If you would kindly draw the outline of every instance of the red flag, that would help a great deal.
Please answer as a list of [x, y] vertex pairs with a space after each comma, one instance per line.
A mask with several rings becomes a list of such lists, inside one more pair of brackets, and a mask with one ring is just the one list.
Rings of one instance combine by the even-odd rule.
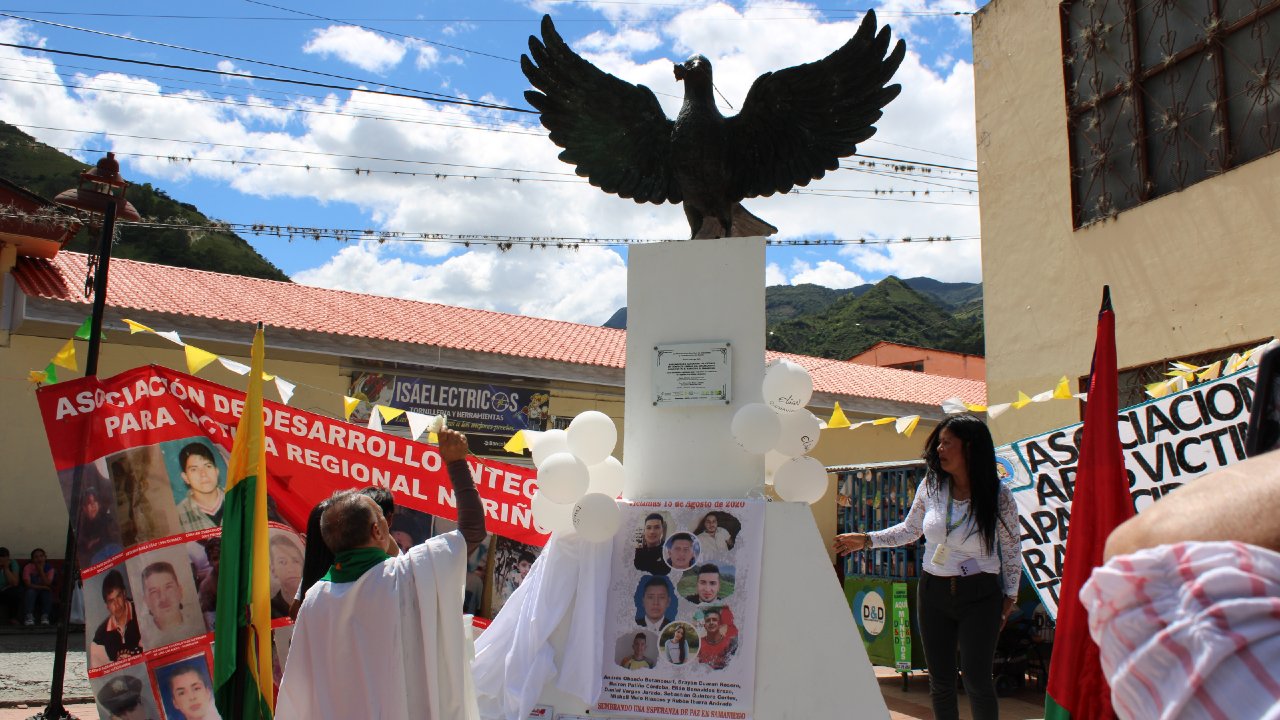
[[1045, 720], [1106, 720], [1116, 717], [1111, 705], [1109, 686], [1100, 666], [1099, 649], [1090, 636], [1087, 615], [1078, 597], [1081, 586], [1088, 580], [1094, 568], [1102, 564], [1104, 545], [1111, 530], [1134, 515], [1118, 430], [1118, 377], [1115, 342], [1115, 316], [1111, 306], [1109, 287], [1104, 287], [1098, 325], [1076, 478], [1059, 595], [1059, 608], [1046, 702]]

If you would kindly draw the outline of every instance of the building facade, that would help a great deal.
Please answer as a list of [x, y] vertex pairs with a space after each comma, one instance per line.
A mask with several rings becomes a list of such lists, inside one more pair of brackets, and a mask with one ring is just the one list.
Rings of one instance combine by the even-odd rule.
[[[1089, 372], [1102, 287], [1110, 285], [1116, 313], [1118, 359], [1127, 393], [1121, 404], [1141, 399], [1141, 383], [1155, 381], [1171, 359], [1220, 358], [1274, 336], [1280, 326], [1273, 284], [1280, 262], [1272, 245], [1280, 230], [1275, 201], [1280, 185], [1280, 97], [1280, 1], [1127, 3], [1116, 0], [991, 0], [973, 19], [976, 124], [981, 216], [988, 395], [993, 404], [1049, 389], [1065, 374], [1075, 384]], [[990, 421], [998, 443], [1079, 421], [1079, 406], [1069, 401], [1035, 404]]]

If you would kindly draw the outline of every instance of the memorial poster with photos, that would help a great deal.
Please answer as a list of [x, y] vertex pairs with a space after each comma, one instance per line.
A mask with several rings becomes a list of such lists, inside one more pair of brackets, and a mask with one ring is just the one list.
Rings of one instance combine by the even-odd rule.
[[601, 693], [595, 710], [628, 715], [747, 720], [752, 717], [764, 514], [764, 500], [649, 500], [619, 503], [622, 513], [621, 527], [614, 540], [606, 611]]
[[[78, 546], [85, 607], [85, 637], [90, 685], [102, 720], [137, 710], [156, 720], [213, 718], [211, 667], [221, 541], [221, 515], [234, 432], [244, 400], [243, 392], [163, 367], [146, 365], [109, 378], [88, 377], [43, 387], [36, 393], [59, 483], [69, 504], [73, 479], [80, 472], [82, 491]], [[264, 413], [268, 477], [273, 643], [276, 681], [283, 667], [293, 628], [286, 615], [301, 579], [304, 541], [294, 528], [303, 529], [311, 507], [334, 491], [374, 483], [388, 487], [401, 509], [429, 513], [415, 520], [403, 511], [392, 529], [399, 543], [420, 543], [431, 531], [431, 517], [457, 517], [439, 449], [265, 400]], [[533, 527], [526, 496], [537, 486], [534, 472], [494, 461], [468, 459], [494, 532], [534, 543], [545, 537]]]

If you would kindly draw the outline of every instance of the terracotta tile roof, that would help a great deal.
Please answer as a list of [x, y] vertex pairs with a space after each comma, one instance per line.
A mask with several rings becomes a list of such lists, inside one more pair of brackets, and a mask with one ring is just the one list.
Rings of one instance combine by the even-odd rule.
[[[625, 331], [595, 326], [300, 285], [113, 258], [108, 303], [113, 308], [246, 323], [260, 321], [269, 326], [318, 333], [375, 339], [561, 362], [619, 368], [625, 367]], [[768, 357], [788, 357], [811, 371], [816, 392], [933, 405], [955, 396], [974, 403], [985, 403], [985, 383], [796, 355], [768, 353]], [[88, 305], [81, 292], [86, 269], [87, 255], [62, 251], [52, 260], [21, 258], [13, 272], [19, 287], [26, 295]]]

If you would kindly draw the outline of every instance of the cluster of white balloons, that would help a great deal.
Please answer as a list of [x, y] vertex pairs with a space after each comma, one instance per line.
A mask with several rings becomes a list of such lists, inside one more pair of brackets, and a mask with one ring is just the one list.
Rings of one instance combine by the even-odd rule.
[[611, 541], [622, 520], [616, 499], [621, 493], [625, 479], [623, 464], [611, 456], [617, 442], [617, 428], [609, 416], [599, 411], [587, 411], [576, 416], [567, 429], [542, 432], [527, 432], [534, 462], [538, 470], [538, 488], [531, 501], [531, 510], [536, 523], [549, 532], [574, 533], [591, 542]]
[[816, 459], [805, 455], [819, 443], [821, 422], [805, 408], [813, 392], [812, 377], [802, 366], [784, 358], [767, 366], [762, 385], [763, 402], [746, 404], [735, 413], [731, 425], [731, 433], [738, 445], [748, 452], [764, 455], [766, 483], [774, 485], [777, 495], [787, 501], [815, 503], [826, 493], [828, 481], [825, 467]]

